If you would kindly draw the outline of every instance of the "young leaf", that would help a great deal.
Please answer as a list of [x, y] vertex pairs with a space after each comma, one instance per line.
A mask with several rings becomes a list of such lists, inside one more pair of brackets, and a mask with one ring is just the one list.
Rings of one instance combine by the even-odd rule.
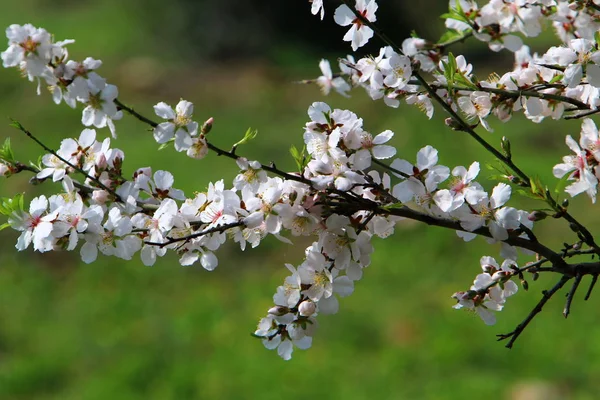
[[10, 142], [10, 138], [6, 138], [6, 139], [3, 144], [0, 148], [0, 160], [2, 160], [8, 163], [14, 163], [14, 154], [12, 150]]
[[258, 132], [256, 129], [248, 128], [242, 139], [236, 143], [235, 143], [233, 147], [237, 147], [240, 145], [248, 143], [249, 141], [253, 139], [257, 136]]

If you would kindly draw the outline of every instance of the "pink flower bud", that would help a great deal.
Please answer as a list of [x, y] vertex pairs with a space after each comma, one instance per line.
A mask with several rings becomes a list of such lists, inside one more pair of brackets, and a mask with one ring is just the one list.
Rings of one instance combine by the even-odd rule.
[[212, 117], [211, 117], [206, 121], [205, 121], [201, 128], [201, 133], [205, 135], [209, 133], [212, 128], [212, 126], [214, 122], [214, 118]]
[[103, 190], [94, 190], [92, 194], [92, 200], [98, 204], [104, 204], [107, 202], [109, 195], [108, 191]]

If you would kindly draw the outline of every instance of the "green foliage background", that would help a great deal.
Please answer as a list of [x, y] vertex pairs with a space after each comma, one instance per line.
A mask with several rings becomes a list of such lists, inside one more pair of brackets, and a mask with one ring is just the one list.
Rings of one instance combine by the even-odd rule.
[[[249, 335], [270, 305], [273, 292], [287, 274], [283, 262], [299, 263], [307, 241], [296, 240], [294, 247], [269, 240], [244, 254], [231, 245], [219, 251], [220, 265], [212, 274], [198, 266], [181, 268], [174, 257], [164, 257], [153, 267], [106, 257], [91, 265], [81, 264], [76, 253], [41, 254], [14, 251], [15, 231], [0, 232], [0, 399], [281, 399], [325, 398], [330, 399], [458, 399], [480, 397], [511, 399], [595, 399], [600, 388], [600, 330], [597, 292], [587, 304], [578, 295], [569, 320], [561, 318], [562, 298], [558, 294], [509, 352], [494, 336], [513, 329], [556, 278], [543, 276], [509, 301], [496, 326], [488, 328], [474, 315], [452, 309], [451, 293], [467, 288], [478, 270], [481, 255], [498, 255], [498, 248], [479, 239], [467, 245], [450, 232], [409, 222], [399, 225], [393, 238], [377, 240], [373, 261], [351, 297], [342, 300], [339, 315], [319, 317], [320, 330], [310, 351], [296, 351], [291, 362], [284, 362]], [[307, 107], [314, 101], [326, 101], [335, 108], [350, 108], [365, 119], [366, 128], [375, 133], [392, 128], [400, 157], [413, 160], [418, 149], [430, 143], [440, 150], [441, 163], [452, 166], [491, 161], [472, 140], [443, 126], [441, 111], [432, 122], [411, 108], [390, 109], [357, 90], [350, 100], [333, 95], [325, 100], [316, 87], [297, 85], [291, 81], [317, 76], [318, 55], [302, 53], [294, 48], [275, 48], [266, 59], [224, 64], [185, 62], [185, 51], [202, 52], [181, 33], [181, 42], [168, 49], [147, 40], [151, 27], [141, 23], [135, 8], [114, 0], [87, 3], [24, 0], [1, 4], [0, 26], [29, 22], [45, 27], [59, 38], [76, 38], [69, 51], [76, 60], [90, 55], [105, 61], [100, 73], [119, 86], [122, 101], [149, 115], [158, 100], [175, 104], [181, 97], [196, 103], [196, 119], [216, 118], [211, 140], [225, 148], [241, 138], [248, 126], [259, 129], [259, 136], [240, 152], [291, 170], [295, 166], [286, 152], [292, 142], [300, 146]], [[235, 164], [212, 155], [197, 163], [169, 150], [159, 152], [145, 126], [128, 117], [117, 123], [119, 138], [113, 144], [126, 152], [125, 171], [144, 166], [173, 171], [177, 186], [189, 194], [224, 176], [229, 184], [236, 172]], [[47, 93], [36, 97], [34, 85], [22, 80], [14, 70], [0, 70], [0, 115], [17, 119], [49, 145], [57, 149], [61, 139], [79, 135], [81, 111], [54, 105]], [[496, 145], [504, 134], [512, 140], [514, 157], [524, 169], [552, 185], [551, 168], [568, 150], [564, 144], [565, 133], [578, 136], [579, 124], [548, 121], [538, 125], [519, 118], [505, 126], [492, 122], [497, 132], [482, 134]], [[32, 188], [24, 175], [0, 181], [0, 196], [25, 191], [28, 199], [56, 189], [49, 183]], [[10, 136], [19, 160], [35, 160], [42, 152], [7, 124], [0, 124], [0, 138]], [[574, 239], [560, 220], [540, 223], [535, 232], [555, 246]], [[571, 210], [595, 232], [600, 215], [586, 198], [573, 200]], [[480, 70], [510, 64], [505, 55], [493, 55], [489, 64], [475, 67]], [[164, 7], [148, 11], [160, 17]], [[536, 206], [528, 200], [516, 205]], [[342, 54], [329, 54], [331, 61]]]

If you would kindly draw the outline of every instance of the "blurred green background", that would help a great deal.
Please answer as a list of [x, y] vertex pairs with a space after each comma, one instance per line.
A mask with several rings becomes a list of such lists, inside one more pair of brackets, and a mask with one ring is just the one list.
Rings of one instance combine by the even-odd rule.
[[[585, 304], [579, 292], [569, 320], [562, 318], [563, 296], [557, 295], [509, 351], [495, 341], [495, 334], [509, 332], [522, 320], [556, 278], [544, 276], [509, 300], [495, 327], [487, 327], [473, 314], [452, 309], [451, 293], [466, 289], [479, 270], [479, 258], [484, 255], [498, 256], [498, 248], [480, 239], [465, 245], [453, 232], [406, 222], [387, 240], [376, 240], [373, 261], [351, 297], [342, 300], [339, 315], [319, 317], [320, 328], [311, 350], [295, 352], [292, 361], [285, 362], [249, 334], [272, 303], [272, 295], [287, 273], [283, 262], [299, 264], [306, 241], [289, 246], [268, 239], [257, 249], [242, 253], [232, 245], [219, 251], [220, 266], [212, 274], [197, 266], [183, 268], [169, 255], [152, 267], [105, 257], [90, 266], [80, 263], [77, 253], [36, 254], [32, 251], [15, 252], [16, 231], [0, 231], [0, 399], [308, 399], [460, 399], [483, 396], [495, 399], [596, 399], [600, 389], [600, 330], [597, 293]], [[106, 62], [99, 72], [119, 87], [121, 100], [148, 115], [159, 100], [175, 105], [181, 97], [196, 103], [195, 119], [216, 118], [210, 140], [224, 148], [239, 140], [248, 127], [259, 129], [259, 137], [239, 152], [290, 170], [295, 167], [286, 152], [291, 143], [301, 145], [307, 107], [314, 101], [326, 101], [334, 108], [350, 108], [365, 119], [366, 129], [375, 133], [392, 128], [400, 157], [413, 160], [418, 149], [430, 143], [440, 150], [441, 163], [452, 166], [491, 161], [472, 140], [443, 126], [441, 112], [431, 122], [412, 108], [389, 109], [381, 102], [371, 102], [360, 89], [348, 100], [335, 95], [324, 99], [316, 87], [292, 84], [297, 80], [319, 76], [318, 60], [326, 55], [332, 61], [350, 50], [341, 40], [344, 30], [333, 25], [331, 8], [324, 22], [310, 15], [305, 0], [265, 3], [234, 1], [133, 1], [4, 0], [0, 7], [0, 26], [29, 22], [53, 32], [58, 40], [71, 37], [78, 41], [69, 47], [73, 59], [93, 56]], [[177, 186], [190, 194], [223, 177], [228, 185], [237, 171], [234, 163], [211, 155], [198, 163], [170, 150], [159, 151], [145, 126], [127, 116], [117, 124], [119, 139], [113, 144], [126, 152], [125, 171], [144, 166], [173, 171]], [[53, 104], [49, 95], [35, 96], [35, 86], [20, 78], [16, 70], [0, 70], [0, 115], [17, 119], [49, 145], [57, 149], [61, 139], [80, 135], [80, 111]], [[514, 157], [524, 170], [552, 184], [551, 168], [567, 151], [563, 137], [568, 133], [578, 137], [579, 122], [547, 122], [537, 125], [518, 117], [505, 127], [494, 121], [495, 133], [483, 135], [496, 145], [504, 134], [512, 140]], [[446, 5], [432, 0], [418, 10], [400, 1], [381, 3], [379, 14], [389, 34], [400, 40], [412, 29], [435, 40], [443, 23], [436, 18]], [[59, 189], [48, 182], [35, 188], [27, 184], [28, 176], [16, 176], [0, 182], [0, 196], [26, 191], [27, 199]], [[470, 59], [482, 61], [475, 68], [483, 78], [494, 65], [500, 73], [512, 64], [505, 53], [481, 58], [483, 46], [470, 42]], [[5, 124], [0, 127], [0, 138], [10, 136], [19, 160], [36, 160], [42, 151]], [[560, 220], [539, 223], [537, 235], [555, 246], [574, 239]], [[572, 211], [594, 231], [600, 215], [585, 197], [572, 201]], [[549, 35], [535, 42], [541, 47], [553, 39]], [[533, 207], [532, 201], [516, 201], [515, 206]], [[494, 183], [481, 178], [488, 190]]]

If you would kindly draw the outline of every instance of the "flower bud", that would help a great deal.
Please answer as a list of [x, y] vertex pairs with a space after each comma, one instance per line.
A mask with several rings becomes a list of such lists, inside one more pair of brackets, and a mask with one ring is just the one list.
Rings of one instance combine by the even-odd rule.
[[282, 316], [288, 313], [289, 311], [290, 310], [286, 307], [282, 306], [273, 306], [275, 307], [271, 307], [268, 311], [268, 315], [269, 314], [276, 316]]
[[462, 130], [462, 126], [456, 121], [452, 118], [449, 117], [444, 120], [444, 121], [446, 125], [447, 126], [454, 130]]
[[209, 133], [211, 131], [213, 123], [214, 123], [214, 119], [215, 118], [211, 117], [209, 119], [204, 122], [201, 128], [201, 133], [205, 135]]
[[3, 176], [8, 176], [10, 171], [9, 167], [6, 164], [0, 163], [0, 177]]
[[534, 211], [530, 213], [527, 218], [531, 221], [534, 222], [540, 221], [544, 219], [548, 216], [548, 214], [542, 211]]
[[316, 305], [314, 302], [307, 300], [308, 301], [303, 301], [298, 307], [300, 315], [303, 316], [310, 316], [314, 314], [316, 310]]
[[100, 204], [104, 204], [108, 201], [109, 195], [108, 191], [102, 190], [94, 190], [92, 193], [92, 198], [95, 203]]

